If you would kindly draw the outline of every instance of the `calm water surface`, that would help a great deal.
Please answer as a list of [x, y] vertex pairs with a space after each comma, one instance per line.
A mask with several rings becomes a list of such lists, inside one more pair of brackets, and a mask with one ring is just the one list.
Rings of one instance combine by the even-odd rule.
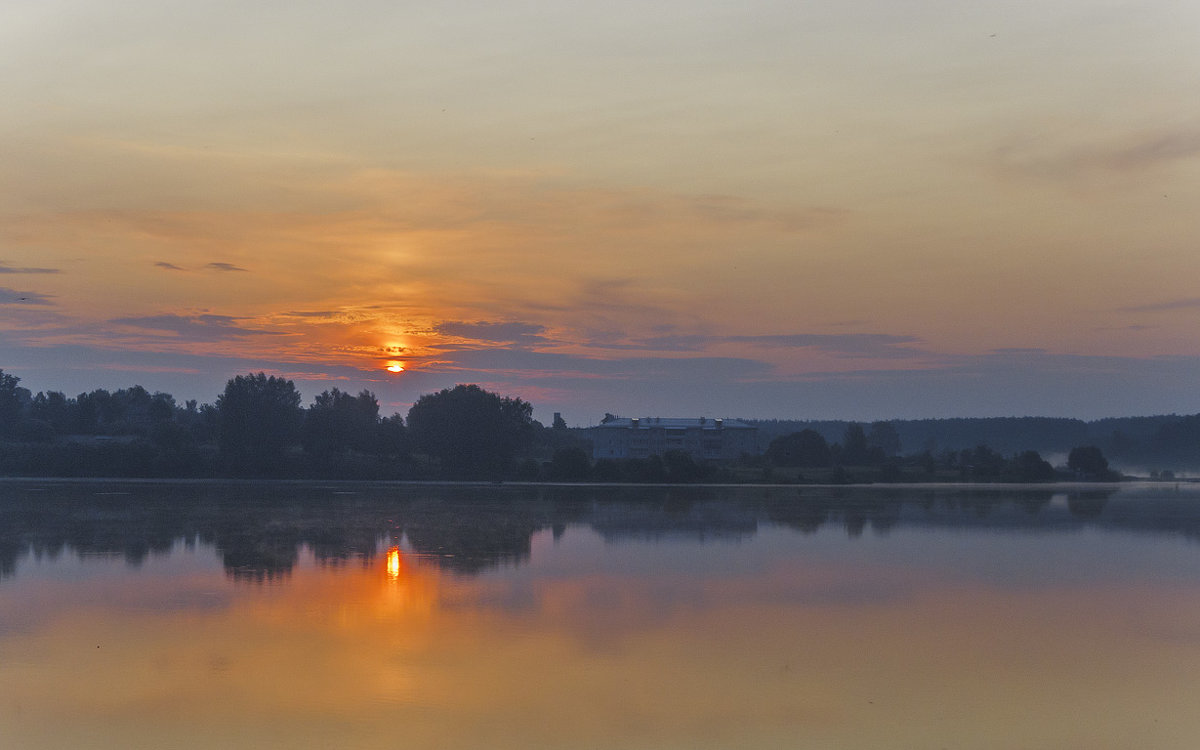
[[447, 487], [305, 484], [60, 483], [0, 481], [0, 746], [7, 748], [735, 748], [1187, 748], [1200, 745], [1200, 488], [1183, 485], [1032, 489], [736, 489]]

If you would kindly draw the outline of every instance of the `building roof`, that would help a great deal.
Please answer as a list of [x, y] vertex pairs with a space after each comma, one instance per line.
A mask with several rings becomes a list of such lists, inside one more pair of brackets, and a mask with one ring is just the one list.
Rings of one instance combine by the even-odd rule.
[[600, 424], [593, 428], [616, 429], [632, 429], [634, 425], [634, 420], [637, 419], [639, 428], [644, 429], [658, 428], [667, 429], [756, 429], [756, 427], [741, 421], [732, 419], [695, 418], [646, 417], [634, 418], [616, 417]]

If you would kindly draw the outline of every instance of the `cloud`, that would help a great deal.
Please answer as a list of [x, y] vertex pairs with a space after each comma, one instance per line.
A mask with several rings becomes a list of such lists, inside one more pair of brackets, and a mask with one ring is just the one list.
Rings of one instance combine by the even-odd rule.
[[278, 313], [279, 317], [290, 317], [306, 319], [334, 319], [344, 314], [342, 311], [326, 310], [319, 310], [317, 311], [291, 311], [283, 313]]
[[695, 218], [716, 224], [757, 224], [768, 225], [787, 232], [804, 231], [840, 222], [851, 213], [848, 209], [825, 206], [807, 206], [789, 209], [767, 208], [741, 197], [724, 195], [704, 195], [695, 197], [681, 196], [676, 199], [685, 208], [686, 212]]
[[160, 261], [153, 264], [155, 265], [153, 266], [167, 270], [178, 271], [184, 271], [185, 269], [172, 263]]
[[1033, 355], [1042, 355], [1047, 354], [1047, 350], [1043, 348], [1027, 347], [1007, 347], [1005, 348], [996, 348], [991, 350], [991, 355], [1006, 356]]
[[1016, 139], [996, 149], [995, 156], [1004, 169], [1033, 176], [1061, 179], [1070, 179], [1097, 172], [1134, 172], [1173, 162], [1200, 158], [1200, 125], [1155, 132], [1139, 132], [1097, 143], [1051, 141], [1040, 136]]
[[662, 351], [701, 351], [720, 344], [736, 343], [771, 348], [811, 348], [843, 356], [869, 358], [912, 358], [926, 356], [927, 352], [903, 346], [909, 344], [920, 343], [920, 339], [914, 336], [864, 333], [860, 334], [776, 334], [754, 335], [714, 335], [674, 334], [638, 339], [627, 345], [596, 343], [599, 348], [631, 348]]
[[546, 330], [545, 326], [520, 322], [477, 322], [445, 321], [435, 327], [436, 333], [446, 336], [484, 342], [489, 344], [508, 343], [527, 346], [547, 342], [543, 335]]
[[773, 369], [769, 363], [747, 358], [733, 357], [634, 357], [606, 359], [551, 352], [541, 352], [513, 349], [474, 349], [440, 352], [437, 356], [440, 361], [427, 369], [432, 371], [469, 373], [483, 377], [516, 377], [537, 383], [544, 379], [593, 380], [610, 381], [615, 379], [632, 381], [674, 383], [685, 381], [709, 382], [754, 380], [768, 376]]
[[809, 347], [832, 353], [848, 356], [880, 358], [908, 358], [922, 356], [926, 353], [913, 349], [905, 348], [901, 345], [920, 343], [920, 339], [912, 336], [883, 334], [784, 334], [782, 335], [728, 336], [728, 341], [775, 347]]
[[1119, 308], [1118, 312], [1132, 312], [1136, 313], [1145, 312], [1156, 312], [1200, 308], [1200, 297], [1192, 297], [1145, 305]]
[[61, 273], [61, 269], [41, 267], [13, 267], [0, 260], [0, 274], [56, 274]]
[[172, 338], [177, 338], [200, 342], [212, 342], [257, 335], [285, 335], [278, 332], [243, 328], [238, 324], [239, 319], [230, 316], [207, 314], [188, 316], [165, 314], [165, 315], [111, 319], [110, 323], [168, 335]]
[[225, 272], [246, 272], [249, 270], [229, 263], [221, 262], [210, 262], [204, 267], [207, 269]]
[[52, 295], [48, 295], [29, 291], [20, 291], [5, 287], [0, 287], [0, 305], [52, 305]]
[[1132, 139], [1124, 145], [1115, 148], [1085, 152], [1084, 157], [1099, 166], [1120, 170], [1140, 168], [1158, 163], [1190, 159], [1200, 156], [1200, 127], [1191, 129], [1145, 135]]

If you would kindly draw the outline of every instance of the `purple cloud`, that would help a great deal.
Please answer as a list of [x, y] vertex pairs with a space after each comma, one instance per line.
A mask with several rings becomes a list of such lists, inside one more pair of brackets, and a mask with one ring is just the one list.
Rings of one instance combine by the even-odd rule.
[[51, 305], [52, 296], [29, 291], [21, 291], [4, 287], [0, 287], [0, 304], [9, 305]]
[[0, 260], [0, 274], [54, 274], [61, 273], [61, 269], [42, 267], [13, 267]]
[[911, 358], [924, 356], [928, 353], [903, 345], [920, 343], [920, 338], [904, 335], [862, 333], [858, 334], [777, 334], [755, 335], [708, 335], [674, 334], [635, 340], [634, 344], [607, 348], [628, 348], [667, 351], [701, 351], [711, 346], [726, 343], [742, 343], [765, 347], [780, 348], [810, 348], [850, 357], [875, 358]]
[[507, 343], [522, 345], [531, 345], [545, 342], [544, 334], [546, 330], [545, 326], [520, 322], [478, 322], [446, 321], [436, 326], [434, 331], [443, 335], [483, 342], [490, 344]]
[[1193, 309], [1200, 308], [1200, 297], [1193, 297], [1145, 305], [1120, 308], [1119, 312], [1156, 312], [1186, 309]]
[[249, 329], [240, 326], [236, 317], [208, 314], [185, 316], [170, 314], [163, 315], [112, 319], [110, 323], [121, 325], [168, 335], [172, 338], [209, 342], [225, 340], [255, 335], [283, 335], [278, 332]]

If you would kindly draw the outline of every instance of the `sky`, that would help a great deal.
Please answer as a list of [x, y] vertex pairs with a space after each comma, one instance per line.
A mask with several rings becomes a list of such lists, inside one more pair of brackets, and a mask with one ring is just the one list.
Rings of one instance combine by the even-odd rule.
[[0, 6], [0, 365], [34, 392], [141, 386], [210, 404], [233, 375], [261, 371], [293, 379], [307, 402], [324, 389], [372, 390], [385, 413], [404, 413], [418, 396], [465, 382], [530, 401], [544, 423], [559, 411], [571, 426], [594, 424], [607, 412], [631, 415], [871, 419], [1024, 415], [1084, 417], [1200, 412], [1200, 3], [1189, 0], [1057, 0], [971, 4], [938, 0], [558, 2], [240, 2], [9, 0]]

